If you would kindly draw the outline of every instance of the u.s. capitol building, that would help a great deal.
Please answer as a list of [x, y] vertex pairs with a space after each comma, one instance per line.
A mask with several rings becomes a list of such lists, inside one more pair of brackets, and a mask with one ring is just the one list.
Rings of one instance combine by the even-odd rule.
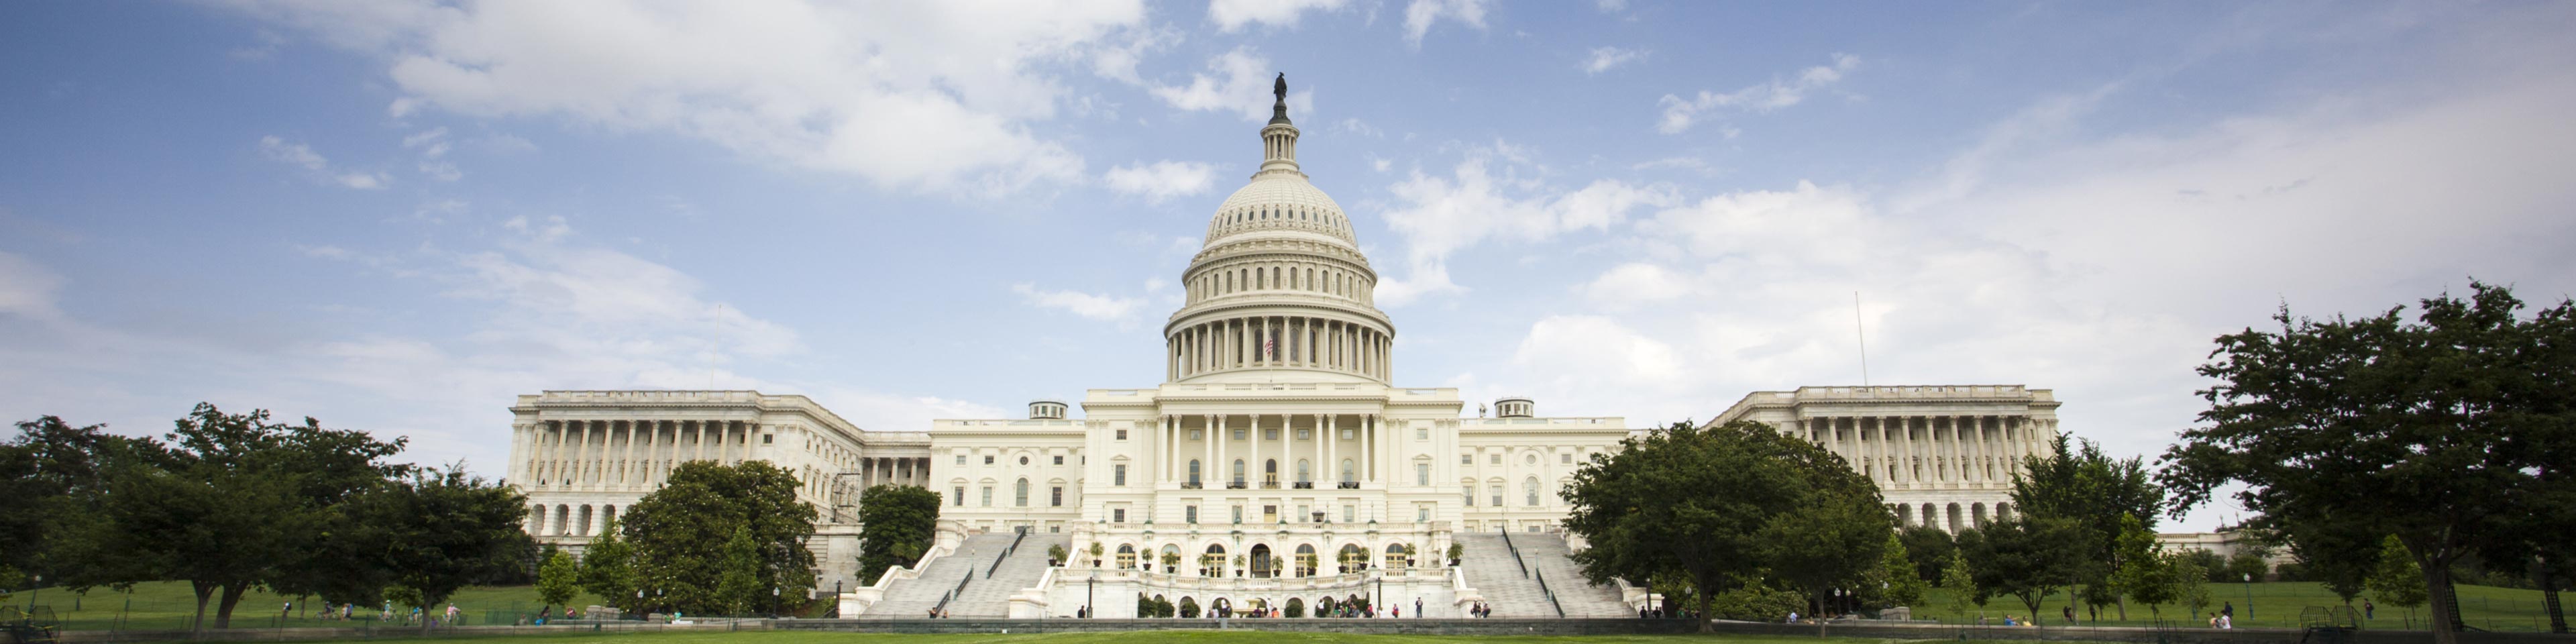
[[[800, 496], [824, 517], [814, 542], [824, 592], [840, 588], [844, 616], [918, 617], [937, 607], [954, 616], [1070, 616], [1086, 605], [1099, 617], [1132, 617], [1139, 597], [1238, 610], [1293, 606], [1305, 613], [1358, 598], [1449, 617], [1480, 601], [1506, 616], [1631, 616], [1645, 594], [1624, 584], [1586, 587], [1568, 559], [1559, 490], [1590, 457], [1614, 450], [1633, 430], [1619, 417], [1541, 417], [1527, 396], [1494, 400], [1495, 417], [1468, 417], [1458, 390], [1395, 385], [1395, 322], [1372, 302], [1377, 278], [1342, 207], [1311, 183], [1296, 161], [1299, 133], [1280, 104], [1260, 131], [1262, 163], [1249, 182], [1217, 207], [1200, 249], [1181, 276], [1187, 300], [1163, 328], [1166, 381], [1152, 388], [1087, 390], [1076, 405], [1048, 399], [1030, 403], [1028, 418], [938, 420], [924, 432], [864, 431], [804, 397], [743, 391], [549, 391], [517, 400], [511, 477], [532, 499], [527, 529], [543, 541], [579, 549], [611, 516], [649, 491], [679, 462], [765, 460], [799, 474]], [[1871, 470], [1899, 518], [1956, 529], [2002, 511], [2011, 456], [2043, 446], [2056, 408], [2044, 390], [1989, 386], [1849, 388], [1756, 393], [1719, 418], [1763, 420], [1830, 446]], [[871, 579], [851, 579], [856, 556], [855, 510], [867, 485], [922, 485], [943, 495], [937, 546], [918, 563]], [[1065, 546], [1071, 560], [1048, 565], [1049, 545]], [[1457, 566], [1445, 554], [1454, 542], [1467, 552]]]

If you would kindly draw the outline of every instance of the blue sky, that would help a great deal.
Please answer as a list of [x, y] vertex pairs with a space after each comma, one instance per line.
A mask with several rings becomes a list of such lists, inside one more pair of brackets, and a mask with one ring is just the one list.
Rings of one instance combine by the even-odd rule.
[[[157, 434], [199, 400], [411, 438], [413, 458], [501, 472], [511, 396], [545, 389], [718, 387], [807, 394], [868, 429], [920, 430], [931, 417], [1014, 416], [1025, 400], [1159, 382], [1159, 329], [1209, 212], [1255, 168], [1271, 73], [1288, 72], [1304, 169], [1354, 216], [1398, 328], [1398, 384], [1459, 387], [1470, 401], [1529, 394], [1547, 415], [1623, 415], [1639, 426], [1713, 415], [1749, 391], [1860, 382], [1852, 295], [1859, 293], [1873, 384], [2019, 384], [2056, 389], [2066, 429], [2125, 454], [2155, 454], [2192, 420], [2209, 340], [2287, 306], [2297, 314], [2368, 313], [2485, 279], [2551, 302], [2576, 289], [2575, 199], [2576, 5], [2549, 3], [1796, 4], [1406, 0], [893, 4], [242, 2], [10, 3], [0, 9], [0, 258], [0, 411]], [[2170, 526], [2205, 529], [2229, 518], [2215, 507]]]

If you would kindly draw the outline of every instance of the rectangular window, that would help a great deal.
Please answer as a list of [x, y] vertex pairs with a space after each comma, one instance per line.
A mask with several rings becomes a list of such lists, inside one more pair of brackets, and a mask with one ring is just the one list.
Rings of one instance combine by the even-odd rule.
[[1185, 507], [1185, 522], [1190, 523], [1198, 523], [1198, 506], [1193, 505]]
[[1298, 521], [1307, 521], [1319, 518], [1311, 516], [1309, 506], [1301, 504], [1297, 506], [1297, 511], [1294, 519]]
[[995, 456], [991, 455], [985, 455], [983, 458], [983, 464], [987, 465], [991, 465], [995, 463]]
[[991, 507], [994, 488], [990, 486], [985, 486], [981, 488], [981, 494], [980, 503], [982, 507]]
[[955, 465], [968, 465], [968, 457], [963, 454], [955, 455]]
[[1061, 507], [1063, 504], [1063, 498], [1064, 488], [1061, 486], [1053, 486], [1051, 489], [1051, 507]]
[[1489, 454], [1489, 465], [1500, 465], [1503, 456], [1499, 453]]
[[1474, 505], [1473, 500], [1475, 491], [1473, 484], [1463, 486], [1463, 491], [1464, 505], [1471, 507]]
[[1572, 464], [1573, 453], [1560, 453], [1560, 460], [1561, 464]]
[[762, 434], [762, 444], [773, 444], [773, 435], [769, 434]]
[[953, 488], [953, 505], [959, 507], [965, 506], [966, 500], [965, 494], [966, 488], [960, 486]]
[[1430, 520], [1431, 506], [1417, 506], [1417, 522], [1426, 522]]
[[1236, 505], [1231, 507], [1232, 521], [1235, 523], [1241, 523], [1243, 520], [1244, 510], [1243, 506]]
[[1278, 429], [1263, 429], [1263, 440], [1278, 440]]
[[1191, 430], [1189, 433], [1189, 440], [1196, 441], [1203, 440], [1203, 434], [1204, 430]]
[[1064, 459], [1062, 455], [1054, 455], [1052, 463], [1054, 465], [1059, 465], [1059, 466], [1064, 464]]
[[1428, 440], [1429, 436], [1427, 428], [1416, 428], [1416, 440]]
[[1116, 464], [1114, 467], [1114, 486], [1126, 486], [1127, 465], [1123, 464]]
[[1126, 522], [1126, 510], [1122, 508], [1112, 510], [1113, 523], [1122, 523]]
[[1428, 486], [1430, 477], [1431, 467], [1430, 463], [1417, 463], [1417, 485]]
[[1490, 498], [1490, 505], [1501, 508], [1504, 504], [1503, 498], [1504, 490], [1502, 485], [1497, 484], [1489, 486]]
[[1115, 433], [1115, 439], [1121, 441], [1128, 440], [1128, 430], [1124, 429], [1118, 429]]
[[1463, 453], [1461, 455], [1461, 465], [1472, 465], [1472, 455]]
[[1231, 431], [1231, 439], [1238, 441], [1245, 440], [1247, 436], [1247, 430], [1243, 429], [1235, 429]]
[[1343, 505], [1344, 510], [1342, 520], [1345, 523], [1351, 523], [1356, 521], [1355, 514], [1355, 507], [1351, 505]]
[[1339, 430], [1339, 436], [1340, 440], [1353, 440], [1355, 436], [1355, 429], [1344, 428]]
[[1308, 429], [1300, 429], [1295, 432], [1296, 440], [1310, 440], [1312, 431]]

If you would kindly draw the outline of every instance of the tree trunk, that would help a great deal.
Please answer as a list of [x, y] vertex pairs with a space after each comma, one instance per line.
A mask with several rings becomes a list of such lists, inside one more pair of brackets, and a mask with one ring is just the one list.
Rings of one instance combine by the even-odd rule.
[[2129, 621], [2126, 614], [2126, 600], [2125, 595], [2117, 599], [2118, 615], [2118, 619], [2123, 622]]
[[2419, 568], [2423, 571], [2428, 587], [2428, 598], [2432, 606], [2431, 628], [2435, 644], [2457, 644], [2457, 625], [2454, 621], [2456, 597], [2451, 593], [2451, 581], [2446, 562], [2438, 562], [2418, 556]]
[[190, 584], [196, 601], [196, 611], [190, 627], [191, 633], [202, 633], [205, 624], [206, 610], [209, 599], [216, 585], [203, 581], [191, 580]]
[[230, 582], [223, 586], [215, 627], [219, 629], [228, 629], [230, 619], [238, 603], [244, 595], [247, 589], [247, 582]]
[[1713, 633], [1713, 622], [1709, 619], [1714, 585], [1709, 578], [1695, 576], [1698, 605], [1698, 614], [1694, 620], [1697, 624], [1697, 631], [1701, 633]]

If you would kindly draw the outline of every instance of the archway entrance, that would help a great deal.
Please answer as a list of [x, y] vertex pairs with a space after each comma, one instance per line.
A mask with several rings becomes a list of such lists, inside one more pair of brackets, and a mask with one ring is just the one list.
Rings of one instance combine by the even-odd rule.
[[1250, 550], [1250, 576], [1257, 578], [1268, 578], [1273, 577], [1273, 556], [1270, 547], [1265, 544], [1256, 544]]
[[1300, 544], [1297, 548], [1295, 558], [1295, 575], [1299, 577], [1311, 577], [1316, 574], [1317, 558], [1316, 550], [1312, 544]]

